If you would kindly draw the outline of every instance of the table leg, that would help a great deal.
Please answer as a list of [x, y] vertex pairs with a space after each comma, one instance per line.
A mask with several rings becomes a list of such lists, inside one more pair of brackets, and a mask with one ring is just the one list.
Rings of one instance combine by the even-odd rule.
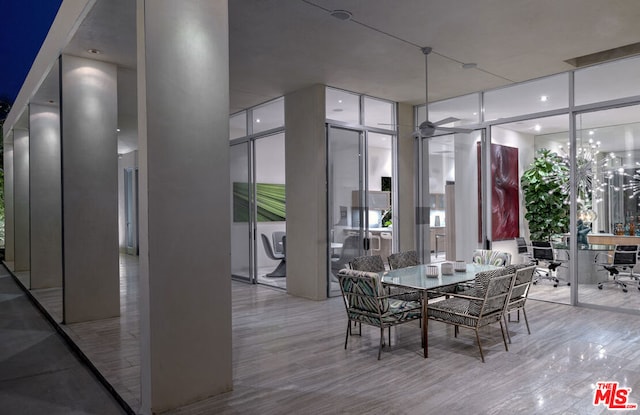
[[424, 358], [428, 357], [427, 333], [427, 321], [428, 323], [427, 314], [427, 295], [426, 290], [422, 290], [422, 338]]

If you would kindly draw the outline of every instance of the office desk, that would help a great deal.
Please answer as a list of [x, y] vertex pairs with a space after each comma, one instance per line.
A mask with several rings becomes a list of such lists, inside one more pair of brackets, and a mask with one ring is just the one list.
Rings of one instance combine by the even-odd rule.
[[[439, 262], [439, 264], [423, 264], [415, 266], [386, 271], [380, 273], [382, 282], [387, 285], [420, 290], [422, 297], [422, 330], [424, 353], [424, 357], [427, 358], [427, 314], [426, 310], [427, 304], [427, 298], [426, 291], [438, 289], [443, 287], [473, 280], [478, 272], [494, 270], [499, 268], [493, 265], [475, 264], [467, 264], [464, 272], [455, 272], [451, 275], [442, 275]], [[426, 265], [437, 265], [439, 273], [437, 277], [426, 277]]]
[[[577, 262], [578, 266], [578, 283], [591, 284], [595, 284], [608, 280], [608, 274], [605, 272], [598, 272], [602, 269], [596, 265], [596, 258], [600, 253], [601, 255], [597, 262], [606, 262], [607, 259], [605, 255], [615, 249], [615, 245], [603, 244], [578, 244], [578, 258]], [[568, 281], [568, 268], [560, 267], [558, 270], [559, 277], [562, 277]], [[566, 251], [568, 259], [569, 247], [565, 244], [554, 244], [554, 249]]]

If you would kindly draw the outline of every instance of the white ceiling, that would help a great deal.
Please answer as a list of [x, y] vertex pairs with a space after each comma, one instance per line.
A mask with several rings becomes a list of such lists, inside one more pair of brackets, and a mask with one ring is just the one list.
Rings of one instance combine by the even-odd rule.
[[[230, 51], [230, 114], [316, 83], [332, 86], [394, 101], [415, 104], [424, 102], [424, 56], [419, 47], [430, 46], [434, 51], [429, 57], [429, 100], [434, 101], [566, 71], [573, 68], [565, 60], [634, 43], [640, 42], [640, 2], [636, 0], [400, 0], [229, 0]], [[64, 52], [72, 55], [86, 56], [119, 64], [124, 77], [135, 85], [135, 77], [129, 76], [135, 68], [135, 2], [128, 0], [98, 0]], [[120, 125], [126, 142], [136, 135], [125, 136], [126, 130], [135, 127], [135, 113], [135, 88], [120, 88], [120, 120], [134, 125]], [[331, 16], [329, 10], [348, 9], [353, 15], [352, 21], [341, 21]], [[44, 86], [35, 97], [43, 102], [59, 99], [48, 95], [57, 89]], [[462, 69], [462, 63], [477, 63], [477, 69]], [[98, 49], [102, 54], [90, 56], [86, 49]]]

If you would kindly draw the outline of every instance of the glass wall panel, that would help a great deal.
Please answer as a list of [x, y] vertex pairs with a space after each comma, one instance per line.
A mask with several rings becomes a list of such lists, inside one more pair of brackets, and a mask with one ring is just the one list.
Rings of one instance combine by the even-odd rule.
[[484, 117], [485, 121], [501, 119], [557, 109], [567, 108], [569, 104], [568, 72], [561, 74], [521, 83], [503, 88], [484, 92]]
[[376, 128], [395, 129], [395, 118], [394, 103], [369, 97], [364, 97], [364, 125]]
[[584, 182], [584, 189], [581, 194], [580, 218], [592, 229], [586, 236], [591, 255], [578, 265], [584, 265], [584, 271], [579, 275], [578, 298], [579, 302], [638, 311], [640, 307], [640, 296], [637, 276], [640, 270], [633, 262], [637, 262], [637, 254], [615, 253], [623, 245], [633, 251], [640, 243], [640, 106], [636, 105], [580, 114], [576, 116], [577, 139], [579, 147], [578, 158], [585, 165], [576, 180]]
[[326, 118], [329, 120], [333, 120], [353, 124], [360, 124], [360, 95], [341, 90], [327, 87], [326, 90]]
[[425, 251], [430, 252], [430, 258], [424, 258], [432, 262], [461, 259], [471, 263], [474, 250], [482, 245], [478, 236], [480, 212], [475, 208], [479, 206], [478, 157], [478, 144], [480, 140], [481, 132], [476, 130], [470, 134], [453, 134], [423, 139], [423, 158], [426, 158], [425, 168], [429, 174], [423, 189], [428, 198], [425, 203], [429, 208], [429, 223], [423, 234]]
[[640, 56], [628, 59], [622, 60], [581, 69], [575, 71], [575, 104], [580, 105], [633, 96], [640, 95]]
[[330, 127], [328, 135], [328, 163], [329, 243], [330, 259], [329, 282], [329, 296], [335, 296], [341, 293], [336, 275], [341, 269], [349, 267], [349, 262], [355, 257], [364, 255], [363, 230], [364, 223], [361, 219], [364, 211], [362, 195], [362, 188], [364, 180], [362, 174], [363, 162], [361, 158], [362, 150], [362, 131]]
[[251, 110], [252, 118], [252, 129], [253, 127], [252, 135], [264, 131], [265, 131], [284, 126], [284, 98], [281, 98], [274, 100], [256, 107]]
[[367, 132], [367, 161], [368, 219], [371, 254], [381, 256], [386, 265], [387, 258], [392, 252], [392, 245], [393, 231], [391, 209], [391, 196], [393, 177], [393, 161], [392, 152], [393, 136], [384, 134]]
[[247, 134], [246, 111], [242, 111], [242, 112], [235, 114], [230, 117], [229, 124], [230, 129], [229, 130], [230, 140], [246, 136]]
[[[532, 257], [538, 257], [540, 267], [529, 294], [530, 298], [569, 304], [570, 300], [569, 271], [569, 252], [567, 243], [572, 235], [569, 228], [569, 115], [562, 115], [521, 121], [491, 127], [491, 154], [490, 165], [492, 181], [491, 186], [491, 249], [512, 253], [512, 263], [529, 262]], [[529, 246], [528, 253], [518, 253], [515, 237], [524, 237]], [[516, 186], [518, 196], [513, 200], [508, 195], [511, 186]], [[539, 244], [549, 244], [548, 249], [531, 247]], [[507, 215], [517, 215], [511, 218]], [[560, 266], [549, 265], [555, 263]]]
[[[446, 118], [453, 117], [459, 119], [456, 122], [442, 125], [445, 126], [460, 126], [465, 125], [478, 124], [480, 120], [479, 114], [480, 110], [479, 94], [472, 94], [436, 102], [429, 103], [429, 117], [432, 123]], [[419, 122], [424, 121], [424, 106], [420, 106], [418, 114], [418, 118]]]
[[250, 177], [250, 142], [230, 146], [230, 176], [232, 193], [231, 204], [232, 217], [231, 222], [231, 271], [233, 276], [253, 282], [252, 275], [251, 245], [252, 241], [251, 234], [252, 224], [252, 189]]
[[286, 268], [285, 264], [286, 252], [286, 228], [285, 158], [285, 137], [283, 133], [255, 139], [255, 183], [256, 223], [256, 261], [258, 282], [286, 289]]

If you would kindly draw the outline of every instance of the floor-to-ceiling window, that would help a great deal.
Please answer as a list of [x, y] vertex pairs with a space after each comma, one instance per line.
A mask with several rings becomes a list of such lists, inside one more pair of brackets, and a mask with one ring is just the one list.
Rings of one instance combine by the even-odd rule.
[[580, 303], [638, 311], [640, 307], [640, 287], [638, 278], [633, 275], [640, 275], [640, 266], [630, 263], [616, 252], [616, 246], [636, 246], [640, 244], [640, 105], [635, 105], [576, 114], [576, 132], [578, 171], [575, 179], [582, 186], [578, 186], [578, 213], [583, 221], [591, 230], [586, 236], [587, 242], [595, 253], [588, 269], [578, 275], [578, 299]]
[[336, 278], [337, 271], [347, 266], [354, 257], [365, 255], [380, 255], [384, 262], [394, 249], [393, 212], [394, 167], [395, 119], [395, 105], [390, 102], [327, 87], [326, 92], [328, 187], [328, 287], [329, 295], [338, 295], [340, 291]]
[[[524, 237], [528, 242], [550, 241], [553, 246], [554, 270], [541, 270], [529, 296], [535, 299], [637, 312], [640, 298], [636, 276], [640, 266], [617, 267], [617, 274], [605, 263], [614, 261], [616, 244], [640, 245], [638, 193], [640, 177], [640, 159], [637, 149], [640, 138], [640, 58], [634, 57], [593, 66], [480, 93], [481, 100], [480, 119], [469, 122], [470, 128], [487, 128], [488, 136], [482, 153], [484, 169], [478, 170], [478, 174], [486, 173], [478, 195], [484, 199], [478, 209], [479, 229], [486, 229], [487, 244], [491, 249], [511, 252], [514, 262], [527, 261], [527, 257], [518, 254], [514, 236]], [[425, 188], [431, 193], [443, 157], [433, 156], [435, 151], [446, 153], [448, 149], [440, 148], [437, 135], [428, 141], [429, 183]], [[468, 238], [469, 228], [455, 227], [455, 239]], [[465, 118], [453, 112], [466, 106], [462, 101], [446, 110], [456, 118]], [[446, 117], [442, 114], [433, 115], [431, 108], [446, 101], [429, 104], [431, 121]], [[442, 224], [442, 219], [430, 218], [430, 225]], [[612, 283], [616, 278], [626, 285]], [[468, 176], [474, 182], [478, 177]]]
[[261, 283], [286, 289], [286, 211], [285, 170], [284, 99], [281, 98], [233, 115], [230, 119], [230, 137], [231, 141], [230, 158], [232, 197], [231, 204], [232, 217], [231, 232], [232, 260], [232, 276], [253, 283]]
[[[422, 166], [417, 167], [423, 177], [417, 182], [421, 191], [423, 219], [417, 225], [418, 238], [416, 244], [424, 262], [433, 262], [463, 260], [470, 261], [475, 249], [482, 247], [483, 243], [482, 212], [481, 208], [482, 190], [480, 186], [481, 144], [482, 131], [469, 128], [468, 132], [457, 132], [447, 134], [445, 130], [436, 130], [433, 136], [420, 137], [421, 160]], [[429, 104], [429, 121], [436, 122], [448, 118], [449, 122], [440, 127], [465, 129], [479, 123], [479, 94], [469, 95]], [[424, 105], [416, 109], [415, 124], [418, 125], [426, 119]]]
[[[513, 176], [505, 181], [502, 173], [492, 175], [491, 190], [498, 194], [511, 186], [516, 190], [512, 197], [501, 201], [492, 196], [492, 211], [501, 212], [499, 217], [504, 219], [503, 223], [493, 224], [494, 231], [511, 223], [505, 231], [513, 231], [505, 237], [493, 237], [492, 249], [511, 252], [513, 263], [528, 262], [533, 255], [543, 257], [547, 254], [553, 254], [560, 266], [552, 271], [541, 271], [546, 262], [538, 257], [541, 269], [529, 294], [530, 298], [566, 303], [570, 303], [569, 269], [570, 265], [568, 240], [571, 234], [569, 223], [569, 116], [565, 114], [495, 125], [491, 127], [492, 165], [494, 172], [513, 169]], [[533, 244], [558, 242], [548, 250], [531, 248], [525, 256], [516, 251], [514, 237], [523, 237], [529, 245]], [[539, 183], [523, 184], [523, 176], [541, 179]], [[513, 215], [513, 222], [508, 218], [509, 213]]]

